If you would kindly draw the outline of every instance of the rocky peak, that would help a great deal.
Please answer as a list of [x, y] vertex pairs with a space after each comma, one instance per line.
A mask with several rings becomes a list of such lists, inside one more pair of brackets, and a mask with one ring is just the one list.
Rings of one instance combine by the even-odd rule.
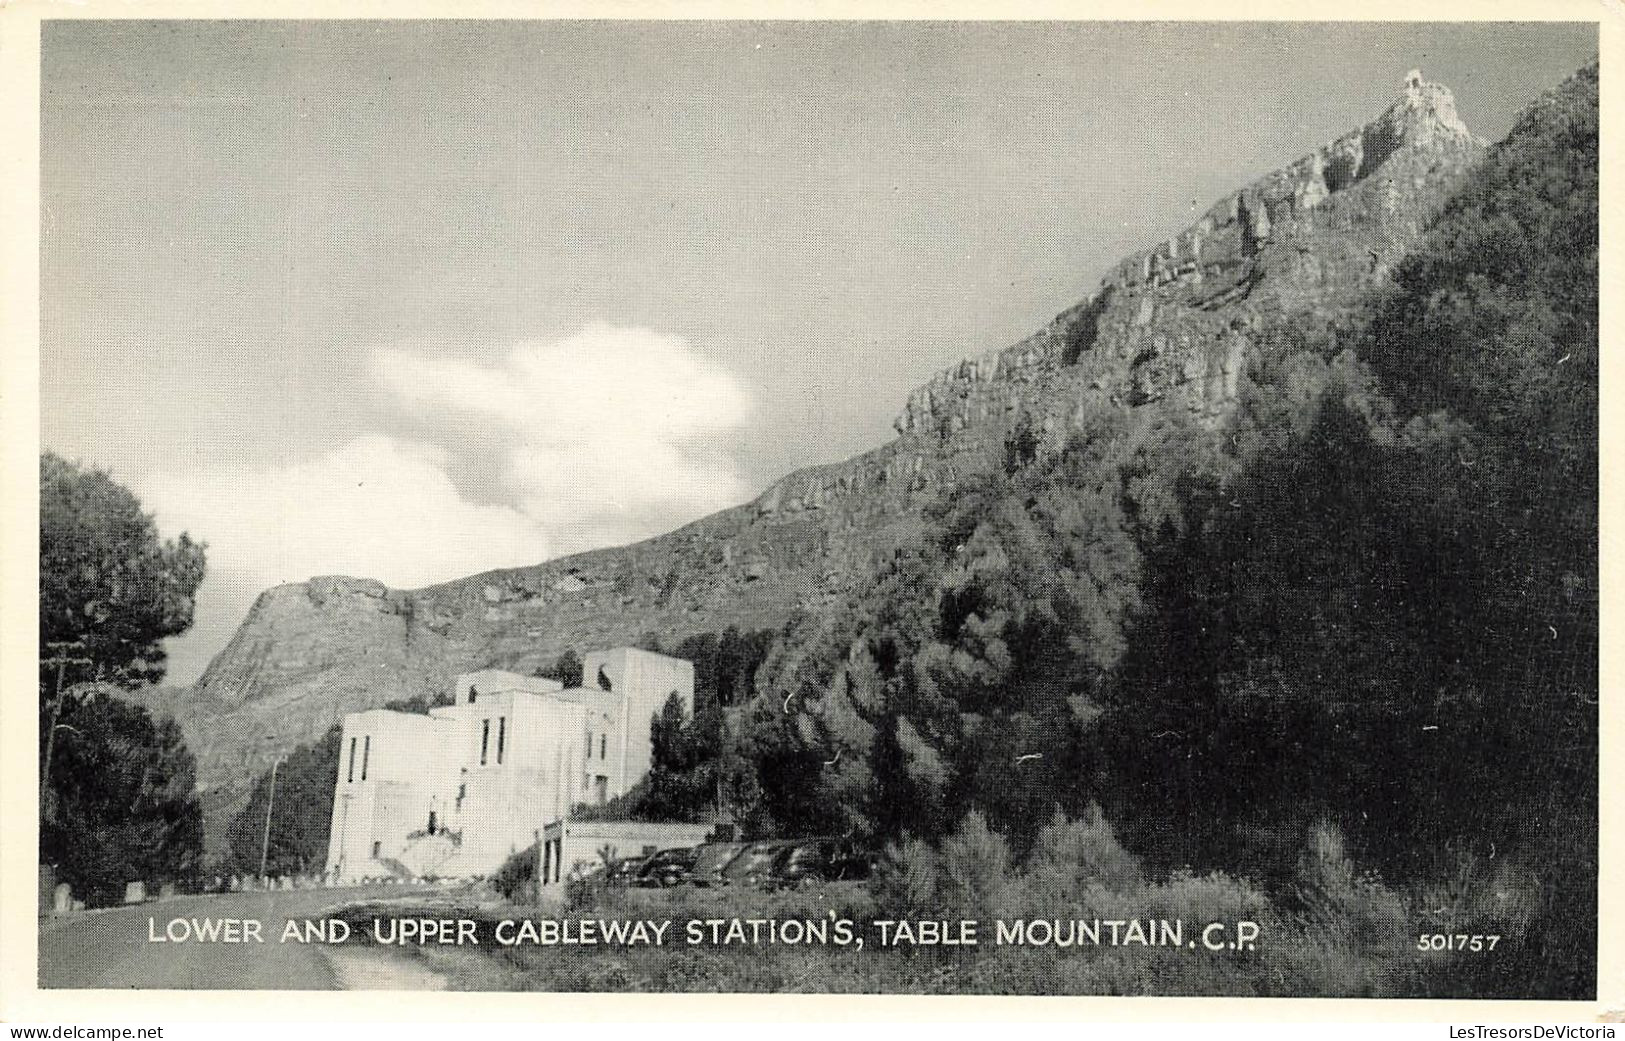
[[1457, 113], [1453, 94], [1445, 85], [1423, 81], [1421, 70], [1413, 69], [1406, 76], [1402, 95], [1377, 122], [1389, 125], [1415, 140], [1425, 142], [1435, 135], [1457, 140], [1474, 140]]
[[[1115, 264], [1089, 298], [1058, 316], [1048, 327], [1011, 347], [953, 365], [913, 392], [893, 425], [901, 435], [952, 436], [989, 417], [1023, 411], [1022, 394], [1011, 389], [1079, 364], [1089, 367], [1095, 405], [1146, 404], [1182, 387], [1190, 409], [1215, 422], [1223, 416], [1234, 392], [1242, 342], [1234, 335], [1254, 325], [1260, 308], [1300, 310], [1332, 307], [1359, 294], [1411, 245], [1428, 215], [1482, 148], [1458, 117], [1452, 92], [1412, 71], [1405, 79], [1401, 95], [1379, 117], [1217, 201], [1191, 226]], [[1149, 338], [1133, 333], [1155, 326]]]

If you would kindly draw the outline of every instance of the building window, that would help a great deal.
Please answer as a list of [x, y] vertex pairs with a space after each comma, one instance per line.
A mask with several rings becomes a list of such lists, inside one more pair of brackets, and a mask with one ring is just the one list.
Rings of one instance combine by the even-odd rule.
[[586, 757], [591, 758], [592, 742], [593, 734], [589, 729], [586, 733]]
[[501, 716], [499, 720], [496, 760], [499, 765], [504, 762], [505, 749], [506, 716]]
[[602, 760], [606, 758], [607, 754], [607, 735], [603, 734], [600, 734], [599, 749], [600, 759]]
[[372, 849], [371, 854], [374, 859], [378, 859], [381, 855], [381, 841], [375, 841], [372, 844]]
[[481, 766], [487, 765], [488, 752], [490, 733], [490, 719], [483, 719], [481, 748], [479, 761]]
[[596, 777], [595, 781], [596, 787], [596, 800], [598, 804], [602, 805], [608, 802], [607, 786], [609, 777], [600, 775]]
[[355, 766], [357, 739], [353, 736], [350, 743], [347, 773], [347, 783], [353, 783], [355, 779]]
[[427, 831], [428, 835], [432, 836], [436, 834], [437, 819], [435, 810], [430, 809], [428, 816]]
[[361, 780], [364, 781], [367, 779], [368, 766], [370, 758], [370, 734], [364, 737], [363, 746], [363, 754], [361, 772]]
[[468, 701], [468, 705], [477, 702], [478, 692], [477, 687], [471, 686], [469, 690]]

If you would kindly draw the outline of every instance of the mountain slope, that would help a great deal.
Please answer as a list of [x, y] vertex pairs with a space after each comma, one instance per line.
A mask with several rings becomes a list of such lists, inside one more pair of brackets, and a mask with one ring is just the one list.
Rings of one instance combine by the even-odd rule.
[[1250, 361], [1282, 328], [1329, 327], [1386, 279], [1482, 151], [1456, 115], [1450, 91], [1416, 78], [1379, 118], [1219, 201], [1188, 229], [1116, 265], [1095, 292], [1020, 344], [951, 367], [912, 394], [897, 421], [898, 439], [845, 462], [793, 472], [755, 500], [646, 542], [473, 577], [415, 591], [397, 591], [364, 579], [328, 577], [268, 590], [196, 686], [159, 699], [180, 720], [197, 757], [210, 843], [217, 848], [254, 775], [275, 755], [315, 739], [345, 712], [443, 689], [457, 672], [488, 665], [527, 671], [552, 662], [561, 651], [631, 641], [652, 633], [667, 641], [724, 627], [763, 628], [827, 606], [883, 552], [917, 528], [919, 507], [972, 474], [1004, 466], [1009, 444], [1042, 453], [1114, 413], [1133, 442], [1151, 444], [1171, 431], [1217, 443], [1237, 406]]

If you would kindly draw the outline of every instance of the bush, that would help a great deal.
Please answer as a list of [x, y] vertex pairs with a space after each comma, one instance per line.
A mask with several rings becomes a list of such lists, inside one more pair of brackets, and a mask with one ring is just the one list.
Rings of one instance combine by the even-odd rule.
[[[1573, 952], [1595, 942], [1595, 935], [1573, 920], [1574, 909], [1553, 884], [1542, 884], [1540, 877], [1516, 856], [1484, 857], [1465, 853], [1457, 858], [1454, 874], [1419, 887], [1415, 897], [1419, 933], [1447, 935], [1498, 935], [1494, 957], [1473, 957], [1464, 966], [1462, 956], [1449, 950], [1420, 954], [1431, 995], [1443, 997], [1470, 996], [1521, 997], [1537, 986], [1541, 992], [1580, 998], [1587, 996], [1583, 975], [1576, 967], [1583, 962]], [[1552, 878], [1551, 865], [1543, 865], [1547, 878]]]
[[900, 846], [894, 843], [889, 845], [876, 868], [871, 885], [877, 906], [890, 916], [901, 918], [937, 912], [939, 906], [937, 898], [938, 876], [937, 854], [934, 848], [922, 840], [913, 837]]
[[1165, 881], [1147, 886], [1134, 896], [1134, 907], [1139, 914], [1198, 923], [1252, 921], [1267, 925], [1277, 917], [1269, 897], [1247, 880], [1216, 872], [1198, 875], [1185, 871], [1176, 871]]
[[1359, 874], [1346, 851], [1340, 831], [1324, 821], [1311, 829], [1298, 872], [1297, 892], [1303, 907], [1303, 918], [1311, 926], [1327, 933], [1342, 945], [1361, 950], [1378, 950], [1397, 955], [1405, 949], [1410, 917], [1406, 902], [1372, 874]]
[[535, 902], [538, 877], [539, 845], [534, 843], [525, 849], [511, 855], [491, 877], [491, 883], [498, 893], [511, 902], [522, 903]]
[[938, 856], [937, 901], [939, 907], [952, 910], [964, 917], [992, 918], [1004, 905], [1009, 888], [1010, 864], [1009, 848], [1003, 837], [991, 831], [984, 816], [977, 810], [967, 814], [956, 831], [943, 840]]
[[1511, 858], [1504, 857], [1494, 861], [1468, 854], [1458, 858], [1456, 871], [1453, 875], [1421, 887], [1417, 900], [1421, 914], [1420, 919], [1428, 930], [1445, 934], [1468, 933], [1492, 933], [1514, 942], [1523, 940], [1541, 909], [1541, 887], [1538, 881]]
[[1040, 832], [1028, 862], [1028, 877], [1058, 895], [1079, 890], [1091, 884], [1111, 890], [1127, 890], [1138, 886], [1144, 881], [1139, 859], [1123, 848], [1098, 805], [1090, 803], [1082, 820], [1071, 821], [1058, 812]]

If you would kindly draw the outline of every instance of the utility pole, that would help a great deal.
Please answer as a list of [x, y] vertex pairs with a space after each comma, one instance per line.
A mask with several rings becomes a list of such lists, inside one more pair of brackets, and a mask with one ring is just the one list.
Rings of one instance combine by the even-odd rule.
[[269, 838], [278, 769], [285, 756], [279, 755], [273, 763], [269, 786], [268, 800], [262, 840], [262, 853], [259, 870], [259, 875], [263, 885], [267, 882], [266, 874], [268, 855]]
[[42, 822], [55, 821], [55, 802], [50, 784], [50, 772], [54, 749], [55, 736], [65, 701], [65, 686], [66, 670], [69, 665], [94, 665], [93, 658], [69, 655], [70, 651], [83, 651], [85, 647], [83, 640], [55, 641], [47, 643], [47, 649], [52, 652], [51, 656], [41, 660], [41, 665], [55, 665], [56, 670], [52, 709], [41, 762], [40, 793]]

